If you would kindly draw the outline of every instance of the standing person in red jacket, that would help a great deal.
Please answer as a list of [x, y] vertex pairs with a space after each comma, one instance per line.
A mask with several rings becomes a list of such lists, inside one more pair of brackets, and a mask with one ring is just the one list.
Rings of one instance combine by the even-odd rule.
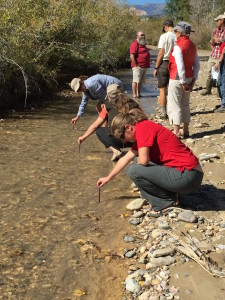
[[132, 86], [133, 98], [137, 98], [142, 97], [140, 93], [142, 84], [144, 82], [146, 74], [147, 68], [150, 68], [150, 56], [149, 51], [145, 45], [146, 44], [145, 39], [145, 35], [143, 31], [139, 31], [137, 34], [137, 39], [132, 42], [130, 46], [130, 52], [131, 66], [133, 73], [133, 79]]
[[[170, 55], [169, 60], [169, 67], [170, 77], [168, 91], [168, 96], [167, 111], [170, 123], [174, 125], [174, 132], [179, 138], [182, 134], [183, 137], [189, 137], [190, 109], [189, 103], [190, 99], [190, 93], [198, 76], [200, 66], [196, 47], [189, 37], [191, 31], [191, 25], [188, 23], [183, 21], [178, 23], [176, 27], [174, 27], [174, 31], [176, 35], [177, 42], [173, 50]], [[180, 126], [183, 122], [183, 128], [184, 129], [180, 130]]]

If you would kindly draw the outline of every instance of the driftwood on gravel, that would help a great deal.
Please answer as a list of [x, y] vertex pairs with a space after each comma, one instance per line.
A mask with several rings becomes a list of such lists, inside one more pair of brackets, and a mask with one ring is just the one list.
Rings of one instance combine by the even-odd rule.
[[177, 250], [184, 254], [192, 259], [200, 265], [209, 273], [214, 276], [225, 278], [225, 270], [222, 270], [215, 261], [208, 257], [197, 247], [192, 238], [189, 234], [188, 237], [185, 233], [181, 232], [182, 236], [185, 238], [186, 242], [181, 239], [181, 237], [170, 231], [171, 232], [167, 232], [169, 235], [177, 240], [181, 246], [178, 247]]

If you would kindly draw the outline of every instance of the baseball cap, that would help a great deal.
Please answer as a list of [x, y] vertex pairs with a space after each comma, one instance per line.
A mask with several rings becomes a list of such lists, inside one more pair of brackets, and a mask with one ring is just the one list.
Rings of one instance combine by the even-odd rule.
[[191, 25], [189, 23], [182, 21], [178, 23], [177, 24], [174, 28], [173, 30], [175, 31], [182, 32], [186, 35], [190, 34], [190, 32], [194, 32], [195, 31], [191, 30]]
[[107, 89], [107, 95], [110, 99], [112, 101], [117, 101], [118, 99], [118, 94], [122, 93], [122, 89], [120, 85], [116, 84], [112, 84], [108, 86]]
[[219, 15], [219, 16], [213, 19], [216, 20], [214, 21], [221, 20], [225, 19], [225, 15]]
[[75, 92], [76, 94], [78, 90], [79, 90], [80, 86], [80, 78], [75, 78], [71, 81], [70, 85], [71, 87]]

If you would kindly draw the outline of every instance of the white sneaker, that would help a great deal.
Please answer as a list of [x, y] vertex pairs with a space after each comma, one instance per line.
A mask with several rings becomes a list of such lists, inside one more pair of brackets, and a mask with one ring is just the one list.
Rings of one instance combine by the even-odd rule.
[[123, 153], [120, 151], [118, 150], [114, 152], [112, 156], [111, 161], [115, 161], [119, 159]]

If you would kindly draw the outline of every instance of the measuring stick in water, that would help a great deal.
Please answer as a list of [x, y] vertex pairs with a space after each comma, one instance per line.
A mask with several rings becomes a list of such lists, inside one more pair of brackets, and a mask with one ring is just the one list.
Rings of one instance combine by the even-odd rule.
[[101, 189], [99, 185], [98, 190], [98, 200], [100, 204], [100, 189]]

